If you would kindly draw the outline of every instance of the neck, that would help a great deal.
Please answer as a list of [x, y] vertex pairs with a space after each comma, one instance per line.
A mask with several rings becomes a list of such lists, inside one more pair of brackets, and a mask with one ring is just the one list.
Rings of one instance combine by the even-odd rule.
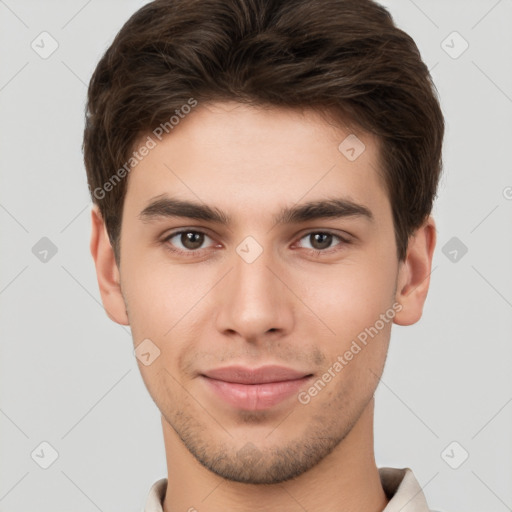
[[312, 512], [382, 512], [388, 503], [374, 458], [373, 421], [374, 399], [372, 398], [351, 431], [335, 449], [316, 466], [294, 479], [279, 484], [255, 485], [229, 481], [214, 474], [204, 467], [190, 454], [172, 428], [162, 416], [162, 421], [168, 473], [168, 483], [164, 503], [164, 512], [190, 511], [205, 512], [225, 512], [229, 511], [246, 512], [269, 511], [290, 512], [302, 509]]

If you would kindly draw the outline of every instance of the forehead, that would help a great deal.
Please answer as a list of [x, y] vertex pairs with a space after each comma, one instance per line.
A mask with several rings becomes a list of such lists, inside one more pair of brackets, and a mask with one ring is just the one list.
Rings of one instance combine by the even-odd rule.
[[386, 207], [387, 196], [380, 168], [378, 142], [373, 135], [336, 124], [317, 111], [257, 107], [230, 102], [199, 105], [160, 139], [150, 133], [152, 150], [130, 171], [125, 204], [126, 209], [140, 212], [150, 199], [163, 194], [217, 205], [225, 210], [231, 207], [247, 213], [276, 210], [276, 206], [328, 196], [342, 196], [362, 204], [371, 203], [376, 207]]

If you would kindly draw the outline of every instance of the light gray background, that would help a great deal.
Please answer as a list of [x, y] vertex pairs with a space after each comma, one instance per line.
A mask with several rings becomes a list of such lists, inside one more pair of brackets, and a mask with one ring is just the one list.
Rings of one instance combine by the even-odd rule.
[[[159, 412], [146, 391], [134, 358], [130, 330], [109, 320], [102, 307], [89, 247], [90, 205], [81, 151], [86, 86], [98, 60], [126, 19], [145, 2], [133, 0], [48, 1], [0, 0], [0, 220], [1, 248], [0, 281], [1, 346], [0, 369], [0, 511], [139, 511], [153, 482], [167, 475]], [[453, 1], [385, 0], [398, 25], [414, 38], [437, 84], [447, 124], [444, 152], [445, 171], [434, 212], [439, 230], [430, 291], [422, 321], [411, 327], [394, 327], [386, 369], [376, 395], [376, 455], [378, 466], [412, 467], [432, 508], [440, 511], [501, 512], [512, 509], [512, 382], [511, 367], [512, 287], [512, 175], [510, 152], [512, 137], [512, 0]], [[60, 47], [44, 60], [30, 46], [43, 30], [49, 32]], [[58, 248], [56, 254], [43, 263], [31, 250], [45, 236]], [[46, 470], [37, 465], [50, 456], [44, 440], [58, 452], [58, 459]], [[469, 249], [465, 255], [451, 245], [441, 249], [455, 236]], [[470, 44], [468, 49], [455, 59], [464, 44], [455, 31]], [[457, 469], [450, 468], [461, 461], [466, 450], [470, 457]]]

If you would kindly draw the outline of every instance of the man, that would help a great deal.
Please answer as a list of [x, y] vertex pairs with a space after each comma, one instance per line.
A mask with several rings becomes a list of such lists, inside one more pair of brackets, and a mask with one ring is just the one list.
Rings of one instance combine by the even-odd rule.
[[411, 37], [395, 27], [387, 10], [369, 0], [157, 0], [144, 6], [129, 19], [101, 60], [90, 82], [83, 153], [93, 200], [91, 248], [103, 303], [111, 320], [131, 327], [138, 363], [147, 389], [161, 412], [168, 474], [151, 487], [145, 511], [307, 511], [428, 512], [424, 495], [410, 468], [376, 468], [373, 441], [374, 394], [385, 363], [392, 324], [409, 325], [419, 321], [427, 292], [436, 237], [434, 221], [430, 215], [442, 166], [443, 118], [430, 76]]

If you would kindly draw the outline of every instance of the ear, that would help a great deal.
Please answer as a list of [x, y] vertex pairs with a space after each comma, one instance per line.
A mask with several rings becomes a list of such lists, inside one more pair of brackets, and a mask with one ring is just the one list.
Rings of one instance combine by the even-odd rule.
[[106, 228], [98, 206], [94, 203], [91, 212], [92, 225], [90, 245], [90, 250], [95, 264], [98, 283], [103, 304], [108, 317], [115, 322], [124, 325], [129, 325], [129, 322], [123, 296], [121, 291], [119, 270], [115, 261], [114, 252], [110, 242]]
[[421, 317], [429, 286], [433, 254], [436, 242], [436, 229], [434, 219], [430, 216], [423, 224], [409, 239], [407, 252], [405, 260], [400, 263], [397, 282], [397, 290], [395, 300], [402, 305], [402, 309], [394, 316], [394, 323], [401, 325], [410, 325], [416, 323]]

